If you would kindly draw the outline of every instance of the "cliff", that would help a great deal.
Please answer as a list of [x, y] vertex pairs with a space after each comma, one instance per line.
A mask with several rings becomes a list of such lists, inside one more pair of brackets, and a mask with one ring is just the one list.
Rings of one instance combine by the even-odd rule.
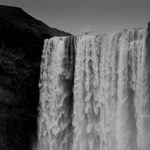
[[0, 135], [0, 150], [30, 150], [32, 141], [36, 140], [37, 124], [37, 109], [39, 102], [39, 91], [38, 86], [40, 71], [40, 64], [42, 51], [43, 47], [44, 39], [53, 37], [54, 36], [67, 36], [72, 34], [64, 32], [54, 28], [51, 28], [42, 22], [34, 18], [22, 10], [21, 8], [5, 6], [0, 6], [0, 73]]

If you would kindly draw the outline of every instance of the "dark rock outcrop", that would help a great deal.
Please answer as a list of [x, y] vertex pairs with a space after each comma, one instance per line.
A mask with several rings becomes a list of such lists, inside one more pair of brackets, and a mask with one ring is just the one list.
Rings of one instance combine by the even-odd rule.
[[42, 51], [43, 47], [44, 39], [49, 38], [55, 36], [67, 36], [71, 35], [71, 34], [52, 28], [48, 27], [47, 25], [25, 13], [22, 9], [15, 7], [4, 6], [0, 6], [0, 150], [30, 150], [32, 143], [36, 141], [37, 121], [37, 117], [38, 113], [37, 109], [39, 101], [39, 93], [38, 84], [40, 72], [40, 64]]

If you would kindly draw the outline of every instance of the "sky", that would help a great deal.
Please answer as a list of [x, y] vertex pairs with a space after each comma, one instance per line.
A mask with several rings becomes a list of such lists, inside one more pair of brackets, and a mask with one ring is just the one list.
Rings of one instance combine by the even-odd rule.
[[147, 27], [147, 24], [150, 20], [150, 0], [0, 0], [0, 4], [3, 5], [15, 6], [20, 7], [29, 14], [38, 19], [44, 22], [51, 27], [54, 27], [61, 30], [66, 31], [75, 35], [81, 34], [85, 32], [92, 31], [92, 34], [98, 34], [111, 33], [117, 31], [121, 29]]

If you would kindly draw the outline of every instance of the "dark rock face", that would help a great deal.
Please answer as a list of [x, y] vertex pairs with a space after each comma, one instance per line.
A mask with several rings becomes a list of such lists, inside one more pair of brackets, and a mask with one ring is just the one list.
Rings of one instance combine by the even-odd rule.
[[49, 38], [55, 36], [67, 36], [71, 35], [71, 34], [49, 27], [45, 24], [37, 20], [26, 13], [22, 9], [14, 7], [4, 6], [0, 6], [0, 150], [30, 150], [32, 147], [32, 143], [36, 141], [37, 123], [37, 117], [38, 113], [37, 109], [39, 102], [39, 91], [38, 86], [40, 71], [40, 65], [41, 57], [43, 46], [44, 39]]

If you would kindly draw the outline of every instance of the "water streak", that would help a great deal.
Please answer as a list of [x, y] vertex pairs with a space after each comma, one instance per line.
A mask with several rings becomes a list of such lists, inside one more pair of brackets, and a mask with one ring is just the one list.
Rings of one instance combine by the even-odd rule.
[[38, 133], [39, 137], [39, 144], [42, 150], [149, 150], [150, 146], [150, 91], [150, 80], [149, 67], [150, 61], [146, 44], [146, 38], [147, 34], [145, 29], [132, 29], [128, 30], [124, 30], [107, 35], [89, 36], [61, 37], [56, 37], [45, 41], [42, 58], [41, 67], [41, 76], [39, 85], [40, 89], [40, 102], [39, 129]]

